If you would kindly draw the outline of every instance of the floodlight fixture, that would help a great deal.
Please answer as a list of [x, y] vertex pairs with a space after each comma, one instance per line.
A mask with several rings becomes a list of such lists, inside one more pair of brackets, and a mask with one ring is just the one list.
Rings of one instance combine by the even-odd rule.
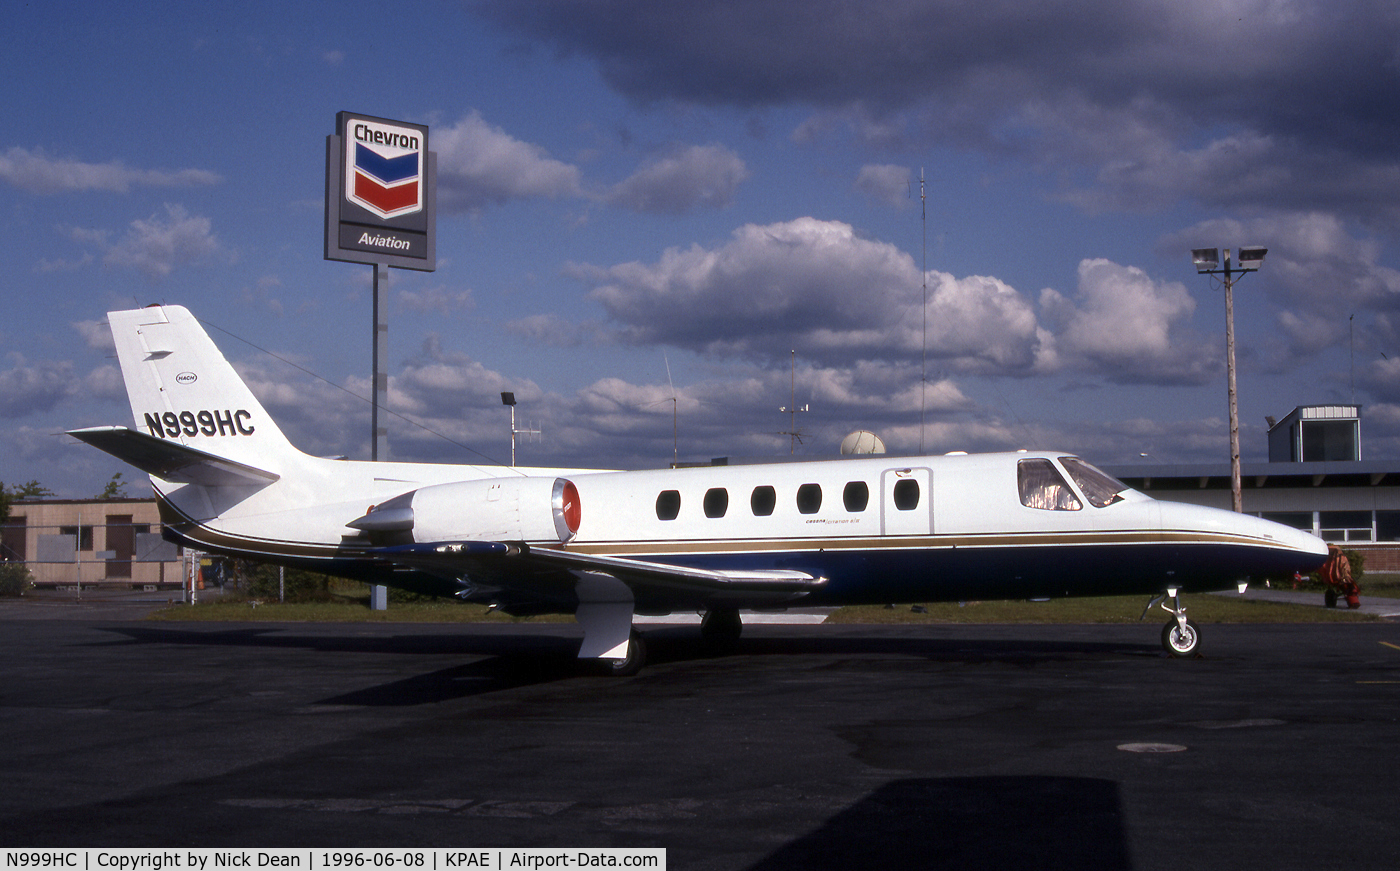
[[502, 392], [501, 395], [503, 405], [513, 407], [517, 404], [515, 396], [513, 392]]
[[1205, 273], [1211, 270], [1218, 269], [1219, 265], [1219, 248], [1202, 248], [1200, 249], [1192, 249], [1192, 257], [1198, 273]]
[[1260, 247], [1241, 247], [1239, 250], [1239, 264], [1241, 269], [1250, 269], [1257, 270], [1262, 264], [1268, 249]]

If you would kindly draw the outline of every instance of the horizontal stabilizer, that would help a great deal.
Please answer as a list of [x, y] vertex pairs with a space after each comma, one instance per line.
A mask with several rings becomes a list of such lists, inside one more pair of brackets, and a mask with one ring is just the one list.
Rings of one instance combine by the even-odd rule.
[[247, 485], [265, 485], [279, 480], [277, 474], [219, 457], [209, 453], [125, 427], [95, 427], [70, 431], [69, 435], [106, 452], [148, 474], [166, 481], [211, 486]]

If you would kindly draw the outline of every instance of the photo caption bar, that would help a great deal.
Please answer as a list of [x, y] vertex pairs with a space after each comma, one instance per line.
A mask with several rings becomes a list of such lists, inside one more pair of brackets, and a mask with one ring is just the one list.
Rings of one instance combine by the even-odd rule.
[[296, 869], [300, 871], [344, 871], [348, 869], [392, 869], [396, 871], [445, 871], [449, 869], [488, 869], [492, 871], [609, 868], [665, 871], [667, 865], [665, 848], [486, 848], [418, 849], [402, 848], [360, 849], [356, 848], [274, 849], [241, 848], [229, 849], [114, 849], [92, 848], [70, 849], [45, 848], [41, 849], [5, 849], [3, 869], [70, 871], [217, 871], [221, 869]]

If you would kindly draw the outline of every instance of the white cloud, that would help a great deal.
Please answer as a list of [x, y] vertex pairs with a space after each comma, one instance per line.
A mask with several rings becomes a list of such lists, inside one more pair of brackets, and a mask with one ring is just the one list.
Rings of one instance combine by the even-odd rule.
[[1216, 376], [1221, 361], [1207, 341], [1190, 333], [1188, 324], [1196, 303], [1182, 283], [1153, 281], [1143, 270], [1102, 259], [1085, 259], [1078, 266], [1078, 287], [1072, 301], [1052, 289], [1042, 290], [1041, 305], [1049, 320], [1058, 322], [1057, 349], [1061, 365], [1094, 372], [1115, 383], [1200, 384]]
[[397, 294], [398, 305], [404, 310], [421, 313], [434, 312], [448, 316], [453, 310], [468, 311], [476, 307], [471, 289], [458, 291], [450, 290], [444, 286], [438, 285], [417, 291], [409, 290], [400, 290]]
[[[606, 268], [573, 265], [572, 274], [597, 286], [592, 294], [623, 327], [624, 338], [637, 343], [668, 343], [716, 354], [778, 356], [794, 348], [809, 359], [833, 362], [918, 356], [923, 338], [922, 283], [913, 259], [893, 245], [865, 238], [846, 223], [801, 218], [785, 223], [740, 226], [728, 242], [714, 248], [667, 249], [655, 264], [625, 263]], [[1013, 288], [995, 279], [930, 273], [928, 312], [928, 353], [959, 370], [1028, 374], [1038, 363], [1047, 337], [1038, 327], [1033, 306]]]
[[434, 129], [431, 148], [438, 153], [438, 207], [445, 213], [478, 211], [489, 204], [500, 205], [515, 199], [538, 197], [556, 198], [577, 196], [581, 193], [579, 169], [550, 157], [542, 147], [518, 140], [486, 121], [475, 111], [452, 126]]
[[876, 165], [872, 164], [861, 167], [854, 184], [854, 189], [862, 193], [873, 201], [897, 208], [906, 208], [914, 203], [912, 188], [912, 172], [910, 168], [896, 165]]
[[51, 409], [63, 400], [74, 394], [76, 387], [72, 363], [68, 361], [49, 361], [30, 363], [21, 355], [15, 353], [10, 355], [11, 367], [0, 371], [0, 416], [15, 418]]
[[508, 322], [506, 327], [511, 333], [534, 343], [547, 346], [563, 348], [604, 341], [607, 331], [602, 325], [592, 321], [574, 322], [549, 313], [528, 316]]
[[118, 366], [111, 364], [106, 364], [95, 369], [83, 379], [83, 397], [85, 401], [97, 398], [112, 400], [120, 404], [127, 403], [128, 397], [123, 376]]
[[115, 345], [109, 328], [106, 322], [88, 320], [75, 322], [70, 325], [83, 337], [85, 344], [89, 349], [109, 353], [115, 353]]
[[0, 155], [0, 180], [31, 193], [51, 194], [92, 190], [125, 193], [133, 187], [180, 187], [218, 184], [223, 180], [218, 174], [203, 170], [190, 169], [173, 171], [132, 169], [117, 161], [99, 164], [52, 157], [41, 151], [31, 151], [18, 147], [12, 147]]
[[700, 207], [721, 208], [729, 204], [737, 187], [750, 176], [745, 163], [736, 153], [721, 144], [691, 146], [645, 164], [627, 179], [615, 186], [606, 198], [610, 203], [646, 213], [681, 215]]
[[183, 206], [166, 204], [164, 216], [157, 214], [148, 219], [133, 221], [124, 237], [106, 249], [102, 260], [108, 265], [135, 269], [152, 278], [164, 278], [178, 266], [227, 255], [212, 232], [212, 222], [206, 217], [189, 214]]

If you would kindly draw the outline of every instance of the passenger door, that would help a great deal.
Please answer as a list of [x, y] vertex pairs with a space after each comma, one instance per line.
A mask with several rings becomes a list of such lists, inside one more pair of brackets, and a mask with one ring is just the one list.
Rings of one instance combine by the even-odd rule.
[[933, 518], [932, 479], [931, 470], [927, 468], [902, 468], [884, 470], [881, 479], [882, 535], [927, 535], [931, 533]]

